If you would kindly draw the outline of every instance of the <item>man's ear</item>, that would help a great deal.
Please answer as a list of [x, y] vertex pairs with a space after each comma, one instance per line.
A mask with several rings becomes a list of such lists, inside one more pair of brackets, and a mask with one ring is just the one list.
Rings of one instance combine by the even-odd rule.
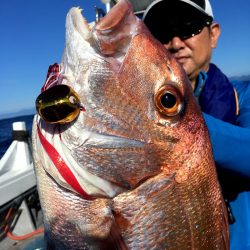
[[212, 23], [210, 27], [210, 31], [211, 45], [212, 48], [216, 48], [217, 42], [220, 35], [220, 25], [217, 23]]

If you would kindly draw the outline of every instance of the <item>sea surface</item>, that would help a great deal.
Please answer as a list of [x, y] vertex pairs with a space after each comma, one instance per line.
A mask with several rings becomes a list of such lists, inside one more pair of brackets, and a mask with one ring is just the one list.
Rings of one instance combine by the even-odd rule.
[[15, 122], [22, 121], [26, 123], [26, 128], [29, 132], [30, 136], [31, 134], [32, 126], [34, 115], [29, 115], [25, 116], [21, 116], [12, 118], [4, 119], [0, 120], [0, 160], [10, 145], [12, 141], [12, 123]]

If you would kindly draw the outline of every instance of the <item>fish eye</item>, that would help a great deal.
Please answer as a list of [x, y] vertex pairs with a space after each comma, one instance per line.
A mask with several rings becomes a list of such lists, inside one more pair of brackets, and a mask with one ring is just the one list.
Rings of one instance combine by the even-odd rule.
[[167, 109], [171, 109], [171, 108], [175, 107], [177, 100], [175, 96], [171, 93], [169, 92], [164, 93], [161, 97], [160, 100], [162, 106]]
[[155, 96], [155, 103], [158, 110], [160, 114], [169, 117], [175, 116], [179, 114], [183, 109], [183, 99], [181, 94], [177, 88], [172, 84], [168, 84], [168, 85], [161, 87], [158, 91]]

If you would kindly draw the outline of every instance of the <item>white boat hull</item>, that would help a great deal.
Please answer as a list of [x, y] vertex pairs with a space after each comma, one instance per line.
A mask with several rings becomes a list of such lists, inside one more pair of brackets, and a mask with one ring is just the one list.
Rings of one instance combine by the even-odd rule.
[[[28, 140], [22, 141], [14, 140], [2, 158], [0, 162], [0, 206], [5, 204], [35, 186], [36, 186], [36, 181], [32, 157], [31, 150]], [[22, 123], [21, 129], [25, 129], [25, 123]], [[13, 124], [13, 129], [17, 127], [17, 124]]]

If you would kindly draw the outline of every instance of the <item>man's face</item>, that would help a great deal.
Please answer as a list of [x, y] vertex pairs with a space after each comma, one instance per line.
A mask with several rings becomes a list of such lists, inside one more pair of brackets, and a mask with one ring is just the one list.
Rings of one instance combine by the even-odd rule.
[[217, 40], [219, 35], [219, 24], [213, 24], [209, 27], [205, 26], [200, 33], [191, 37], [187, 39], [182, 39], [177, 36], [172, 37], [170, 41], [164, 45], [172, 54], [182, 65], [188, 76], [191, 82], [193, 87], [194, 87], [196, 79], [201, 70], [208, 71], [209, 65], [211, 59], [212, 49], [216, 47]]
[[151, 11], [147, 13], [144, 21], [151, 32], [174, 56], [183, 66], [194, 88], [195, 81], [198, 75], [201, 70], [207, 71], [211, 59], [212, 49], [216, 47], [217, 40], [220, 33], [220, 29], [218, 23], [212, 23], [213, 18], [199, 11], [189, 4], [185, 3], [185, 1], [178, 1], [175, 0], [171, 1], [159, 1], [159, 3], [152, 7]]

